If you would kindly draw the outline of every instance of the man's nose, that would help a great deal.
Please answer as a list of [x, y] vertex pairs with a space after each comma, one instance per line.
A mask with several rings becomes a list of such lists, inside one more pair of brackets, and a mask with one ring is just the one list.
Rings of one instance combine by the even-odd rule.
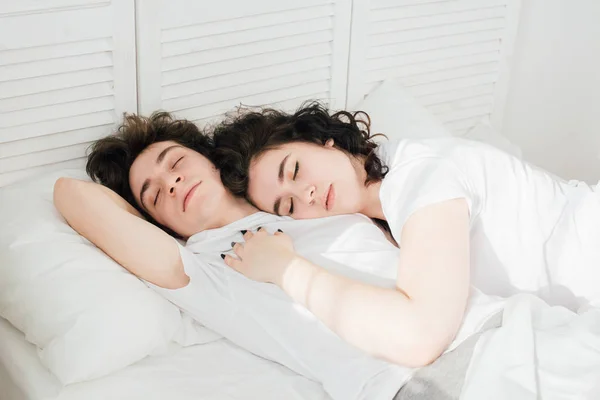
[[180, 183], [183, 181], [183, 177], [180, 175], [176, 175], [175, 177], [170, 179], [171, 183], [169, 186], [168, 191], [169, 195], [175, 196], [176, 194], [177, 189]]

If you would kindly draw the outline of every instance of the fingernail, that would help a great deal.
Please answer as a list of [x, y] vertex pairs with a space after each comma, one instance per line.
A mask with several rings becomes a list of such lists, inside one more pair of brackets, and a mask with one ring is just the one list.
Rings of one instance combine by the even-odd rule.
[[234, 247], [235, 246], [235, 242], [231, 242], [231, 247]]
[[225, 259], [225, 254], [221, 254], [221, 258], [224, 259]]
[[281, 233], [282, 233], [284, 232], [280, 229], [276, 230]]
[[241, 233], [244, 235], [247, 231], [248, 230], [241, 230]]

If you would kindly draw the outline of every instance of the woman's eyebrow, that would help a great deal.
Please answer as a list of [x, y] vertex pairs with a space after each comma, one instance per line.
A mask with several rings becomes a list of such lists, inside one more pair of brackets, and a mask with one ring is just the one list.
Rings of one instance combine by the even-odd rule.
[[287, 154], [283, 159], [280, 164], [279, 167], [278, 179], [279, 183], [283, 183], [283, 181], [285, 165], [290, 155], [291, 154]]
[[274, 213], [275, 214], [279, 216], [280, 216], [279, 210], [281, 201], [281, 197], [278, 197], [275, 202], [273, 207]]
[[[283, 183], [285, 165], [290, 155], [291, 154], [287, 154], [283, 159], [280, 164], [279, 166], [278, 179], [279, 183]], [[280, 215], [279, 210], [281, 201], [281, 197], [278, 197], [275, 201], [273, 206], [274, 214], [279, 215]]]

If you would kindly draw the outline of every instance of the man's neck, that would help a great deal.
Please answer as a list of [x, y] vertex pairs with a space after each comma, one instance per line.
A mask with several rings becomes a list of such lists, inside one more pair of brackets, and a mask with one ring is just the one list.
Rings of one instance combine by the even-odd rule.
[[255, 207], [242, 198], [235, 197], [231, 196], [223, 205], [220, 213], [222, 216], [218, 222], [218, 226], [224, 226], [228, 225], [248, 216], [260, 211]]

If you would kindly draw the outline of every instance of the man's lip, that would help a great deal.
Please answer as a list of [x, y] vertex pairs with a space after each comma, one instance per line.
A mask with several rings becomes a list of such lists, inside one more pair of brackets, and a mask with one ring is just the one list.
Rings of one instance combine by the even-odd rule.
[[187, 206], [187, 204], [192, 195], [195, 190], [202, 182], [201, 180], [200, 182], [190, 188], [190, 189], [184, 198], [183, 206], [183, 210], [185, 213]]
[[335, 200], [335, 192], [333, 186], [333, 184], [331, 184], [327, 193], [326, 202], [326, 209], [327, 211], [331, 210], [333, 204]]
[[332, 186], [331, 184], [330, 184], [324, 194], [322, 204], [324, 209], [327, 210], [328, 210], [328, 200], [331, 192]]

